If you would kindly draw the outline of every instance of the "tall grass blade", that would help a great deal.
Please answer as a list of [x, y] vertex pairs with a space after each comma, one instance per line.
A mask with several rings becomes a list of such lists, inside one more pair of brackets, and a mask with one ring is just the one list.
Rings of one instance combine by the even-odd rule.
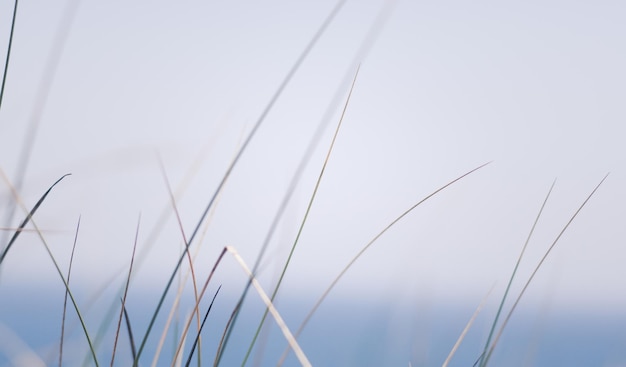
[[[4, 250], [0, 256], [0, 266], [5, 258], [8, 252], [14, 243], [21, 233], [23, 228], [31, 221], [32, 217], [43, 202], [52, 189], [63, 179], [72, 174], [65, 174], [49, 187], [48, 189], [41, 197], [30, 211], [26, 217], [19, 226], [17, 231], [14, 234], [5, 247]], [[0, 170], [0, 173], [3, 177], [5, 181], [10, 186], [12, 190], [14, 195], [17, 195], [17, 192], [13, 186], [9, 182], [4, 172]]]
[[[207, 288], [218, 266], [222, 260], [227, 251], [227, 248], [224, 248], [220, 254], [207, 278], [203, 287], [200, 293], [198, 301], [196, 302], [192, 311], [192, 315], [198, 312], [199, 304], [200, 300], [202, 299]], [[183, 342], [182, 337], [175, 352], [173, 360], [176, 361], [181, 353], [183, 346]], [[182, 334], [184, 338], [187, 334], [192, 321], [191, 316], [187, 321], [184, 328]]]
[[[59, 367], [62, 367], [63, 353], [64, 337], [67, 306], [68, 295], [68, 291], [66, 288], [64, 299], [62, 317], [61, 332], [59, 350]], [[69, 265], [68, 267], [67, 280], [68, 286], [70, 281], [72, 267], [74, 256], [80, 225], [81, 218], [79, 217], [76, 229], [75, 234]]]
[[[261, 114], [225, 173], [221, 181], [204, 210], [189, 240], [183, 253], [179, 259], [166, 286], [150, 321], [139, 348], [137, 358], [141, 356], [143, 350], [162, 305], [177, 272], [180, 267], [185, 255], [198, 232], [201, 225], [211, 208], [216, 198], [222, 190], [232, 171], [255, 134], [278, 99], [295, 73], [300, 67], [327, 27], [327, 22], [314, 36], [291, 68], [270, 100]], [[137, 366], [138, 360], [134, 360], [133, 367]]]
[[537, 273], [539, 269], [543, 264], [550, 253], [562, 236], [580, 212], [604, 182], [609, 174], [607, 173], [601, 181], [596, 186], [574, 213], [559, 233], [537, 265], [531, 274], [514, 303], [502, 324], [487, 354], [484, 359], [484, 364], [487, 364], [507, 324], [525, 292]]
[[553, 189], [556, 183], [556, 180], [554, 180], [542, 204], [529, 233], [518, 258], [506, 288], [503, 296], [501, 300], [493, 322], [484, 348], [480, 358], [481, 362], [479, 366], [484, 367], [486, 363], [484, 358], [490, 345], [493, 334], [498, 322], [501, 313], [517, 271], [526, 249], [544, 209]]
[[[351, 63], [341, 82], [336, 89], [334, 94], [321, 119], [294, 174], [271, 223], [252, 270], [253, 274], [257, 274], [258, 269], [276, 229], [298, 184], [303, 173], [322, 137], [323, 133], [326, 129], [332, 118], [334, 113], [350, 85], [353, 77], [352, 73], [366, 57], [389, 16], [396, 1], [386, 1], [385, 4], [370, 27], [353, 58]], [[239, 312], [250, 287], [249, 282], [246, 286], [238, 303], [239, 306], [235, 308], [236, 312], [232, 318], [232, 323], [230, 323], [225, 336], [220, 344], [218, 356], [218, 360], [221, 359], [221, 352], [226, 349], [228, 341], [236, 323]]]
[[191, 360], [195, 351], [195, 350], [199, 343], [200, 337], [202, 331], [208, 316], [211, 310], [215, 300], [221, 288], [221, 284], [215, 293], [199, 328], [195, 339], [192, 345], [192, 349], [191, 350], [185, 366], [188, 367], [190, 366]]
[[15, 25], [17, 11], [18, 5], [18, 0], [15, 0], [14, 5], [10, 31], [8, 43], [4, 69], [3, 73], [2, 82], [0, 86], [0, 112], [1, 110], [4, 93], [5, 86], [8, 70], [12, 44]]
[[[312, 205], [314, 201], [327, 165], [331, 155], [349, 103], [358, 75], [359, 69], [357, 68], [354, 77], [353, 82], [350, 89], [340, 118], [338, 123], [319, 175], [312, 194], [306, 209], [303, 219], [301, 223], [294, 242], [289, 253], [271, 297], [271, 301], [273, 302], [281, 285], [294, 252], [308, 218]], [[268, 314], [269, 309], [266, 309], [257, 329], [243, 361], [241, 366], [245, 366], [252, 350], [254, 346]]]
[[[74, 19], [78, 5], [78, 0], [72, 0], [67, 3], [62, 15], [59, 25], [55, 32], [51, 49], [45, 63], [42, 79], [36, 94], [34, 105], [32, 109], [27, 131], [18, 157], [17, 170], [14, 180], [15, 189], [19, 193], [22, 188], [24, 178], [30, 162], [30, 158], [34, 148], [35, 139], [48, 98], [58, 69], [65, 44], [68, 38], [70, 29]], [[9, 203], [7, 214], [5, 217], [5, 227], [8, 227], [14, 216], [16, 207], [13, 203]], [[0, 243], [4, 243], [6, 239], [4, 234], [0, 239]]]
[[[307, 315], [294, 335], [298, 337], [301, 333], [313, 315], [334, 287], [345, 274], [367, 249], [371, 247], [378, 239], [392, 227], [408, 214], [420, 205], [440, 192], [458, 181], [491, 163], [492, 162], [487, 162], [471, 170], [442, 186], [412, 206], [397, 217], [381, 231], [369, 241], [343, 269], [324, 292]], [[278, 365], [282, 365], [287, 356], [288, 350], [285, 350]]]
[[[67, 174], [63, 176], [53, 184], [39, 201], [36, 206], [32, 209], [27, 218], [34, 227], [48, 254], [59, 276], [60, 277], [69, 296], [81, 325], [92, 357], [95, 365], [99, 367], [99, 365], [95, 351], [95, 349], [83, 318], [82, 314], [68, 283], [64, 276], [62, 271], [50, 249], [47, 242], [38, 227], [32, 216], [45, 197], [55, 185], [59, 183], [62, 179], [71, 174]], [[21, 200], [18, 193], [8, 180], [1, 168], [0, 173], [12, 192], [17, 203], [21, 206], [24, 211], [28, 213], [28, 209], [24, 205]]]
[[130, 346], [131, 348], [131, 352], [133, 360], [136, 358], [136, 347], [133, 334], [129, 316], [127, 310], [124, 303], [122, 307], [123, 312], [127, 331], [129, 339]]
[[115, 338], [114, 342], [113, 349], [110, 366], [113, 367], [116, 353], [116, 349], [120, 332], [122, 320], [126, 307], [126, 302], [133, 266], [139, 234], [139, 230], [141, 221], [141, 215], [139, 215], [135, 236], [132, 254], [127, 278], [122, 299], [121, 300], [121, 307], [119, 317], [115, 334]]
[[[174, 211], [184, 244], [188, 244], [187, 238], [185, 234], [183, 225], [181, 217], [176, 204], [176, 200], [172, 189], [162, 160], [159, 155], [159, 161], [162, 174], [166, 184], [172, 207]], [[186, 251], [191, 274], [195, 300], [197, 302], [199, 302], [197, 280], [195, 273], [193, 262], [189, 251]], [[198, 367], [200, 367], [201, 363], [201, 343], [198, 343]], [[198, 328], [202, 327], [201, 326], [200, 317], [199, 312], [195, 312], [197, 323]]]

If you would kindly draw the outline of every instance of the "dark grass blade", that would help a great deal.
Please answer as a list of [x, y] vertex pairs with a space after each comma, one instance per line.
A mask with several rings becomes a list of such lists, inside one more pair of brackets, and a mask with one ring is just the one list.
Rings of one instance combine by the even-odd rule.
[[[68, 291], [66, 288], [63, 306], [62, 319], [61, 332], [59, 350], [59, 367], [62, 367], [63, 353], [64, 337], [67, 306], [68, 295]], [[80, 225], [81, 218], [79, 217], [75, 233], [75, 235], [69, 264], [68, 268], [67, 279], [68, 286], [70, 281], [72, 267], [74, 256]]]
[[[370, 240], [344, 268], [320, 297], [309, 313], [307, 315], [294, 335], [297, 339], [313, 315], [334, 287], [345, 274], [367, 249], [371, 247], [378, 239], [392, 227], [408, 214], [423, 203], [448, 187], [469, 175], [491, 163], [492, 162], [487, 162], [471, 170], [442, 186], [412, 206], [401, 214]], [[278, 365], [281, 365], [285, 359], [289, 350], [285, 350]]]
[[[5, 258], [8, 252], [17, 239], [21, 233], [23, 228], [31, 221], [32, 217], [43, 202], [52, 189], [63, 179], [72, 174], [65, 174], [49, 187], [48, 189], [37, 202], [33, 208], [32, 208], [27, 216], [20, 225], [17, 230], [9, 241], [4, 250], [0, 256], [0, 266]], [[14, 195], [16, 195], [18, 191], [14, 191]], [[13, 191], [15, 189], [12, 187]]]
[[132, 330], [130, 320], [125, 304], [123, 304], [122, 307], [123, 312], [126, 326], [128, 334], [131, 351], [133, 360], [136, 359], [136, 347]]
[[[321, 119], [316, 131], [311, 139], [303, 156], [293, 176], [271, 224], [253, 268], [252, 272], [256, 275], [262, 260], [277, 227], [298, 184], [303, 173], [319, 143], [325, 130], [331, 121], [333, 115], [351, 83], [352, 77], [351, 71], [357, 68], [360, 62], [365, 59], [376, 39], [383, 27], [396, 2], [392, 1], [387, 1], [372, 24], [354, 56], [349, 68], [335, 92]], [[236, 308], [236, 312], [223, 340], [223, 346], [219, 347], [218, 359], [221, 359], [221, 354], [228, 344], [229, 339], [236, 323], [239, 312], [249, 290], [251, 284], [248, 282], [239, 301], [239, 308]], [[341, 1], [338, 6], [342, 4]]]
[[[490, 345], [491, 341], [505, 302], [507, 298], [512, 284], [528, 244], [532, 236], [548, 200], [556, 183], [556, 180], [554, 180], [542, 204], [529, 233], [518, 258], [506, 288], [503, 296], [501, 300], [489, 333], [488, 337], [481, 355], [485, 356]], [[485, 362], [483, 364], [483, 358], [481, 357], [481, 361], [480, 366], [483, 367]]]
[[[53, 264], [66, 289], [81, 325], [84, 334], [89, 347], [89, 351], [96, 367], [99, 367], [99, 365], [92, 340], [88, 331], [83, 317], [79, 307], [66, 279], [65, 278], [61, 269], [50, 249], [42, 233], [39, 229], [32, 217], [32, 215], [53, 187], [61, 181], [62, 179], [71, 174], [67, 174], [63, 176], [52, 185], [29, 214], [27, 218], [32, 224], [37, 232], [41, 241]], [[4, 173], [0, 168], [0, 173], [9, 185], [14, 196], [17, 202], [24, 206], [21, 202], [18, 194], [14, 187], [10, 183], [4, 174]], [[23, 208], [25, 212], [28, 209]]]
[[[45, 63], [41, 82], [38, 87], [28, 126], [20, 152], [18, 156], [17, 169], [14, 180], [14, 184], [15, 190], [19, 193], [22, 189], [24, 178], [30, 162], [30, 158], [34, 149], [35, 141], [43, 113], [58, 69], [65, 44], [68, 38], [73, 21], [79, 4], [78, 0], [71, 0], [67, 4], [64, 10], [58, 27], [54, 35], [52, 46]], [[13, 203], [9, 203], [7, 214], [5, 217], [5, 227], [9, 227], [12, 220], [15, 214], [16, 207]], [[0, 243], [4, 243], [6, 239], [4, 233], [0, 239]]]
[[4, 69], [3, 73], [2, 82], [0, 86], [0, 112], [1, 110], [4, 93], [5, 86], [9, 65], [11, 50], [16, 19], [17, 10], [18, 6], [18, 0], [15, 0], [9, 37], [6, 56]]
[[537, 265], [525, 284], [506, 317], [497, 334], [484, 359], [484, 365], [487, 364], [507, 324], [520, 301], [525, 292], [537, 273], [539, 269], [543, 264], [550, 253], [562, 236], [580, 212], [604, 182], [609, 174], [607, 174], [596, 186], [571, 217], [559, 233]]
[[117, 346], [122, 319], [126, 309], [126, 302], [133, 266], [139, 234], [139, 230], [141, 221], [141, 215], [139, 215], [134, 242], [132, 255], [127, 278], [122, 299], [121, 300], [121, 308], [115, 334], [115, 338], [113, 348], [110, 366], [113, 367], [116, 353], [116, 348]]
[[221, 288], [221, 284], [217, 290], [211, 302], [200, 326], [197, 333], [196, 337], [194, 341], [189, 355], [186, 363], [185, 366], [188, 367], [190, 366], [191, 360], [195, 351], [197, 345], [198, 346], [199, 345], [199, 341], [201, 333], [206, 321], [209, 314], [211, 310], [215, 300]]
[[[276, 285], [270, 299], [273, 302], [279, 290], [294, 252], [296, 248], [314, 201], [326, 168], [331, 155], [347, 109], [358, 75], [359, 69], [357, 69], [342, 112], [323, 164], [312, 194], [308, 204], [297, 234], [286, 261], [284, 265]], [[258, 326], [253, 339], [250, 344], [241, 366], [245, 366], [253, 348], [258, 338], [260, 332], [267, 317], [269, 310], [267, 307]]]
[[191, 243], [192, 243], [200, 228], [202, 223], [212, 207], [216, 198], [222, 190], [230, 175], [249, 143], [284, 90], [287, 85], [322, 35], [327, 28], [329, 23], [325, 23], [322, 28], [318, 31], [307, 45], [286, 76], [268, 103], [253, 127], [246, 139], [225, 173], [220, 183], [211, 198], [200, 218], [186, 245], [184, 252], [180, 257], [170, 277], [146, 330], [138, 351], [137, 357], [132, 366], [136, 367], [138, 363], [138, 359], [141, 355], [156, 319], [175, 276], [178, 271]]
[[[201, 291], [197, 302], [196, 302], [192, 311], [194, 313], [198, 313], [199, 303], [201, 301], [212, 278], [215, 273], [218, 266], [221, 262], [228, 249], [224, 248], [220, 254], [207, 278], [203, 287]], [[173, 362], [177, 360], [182, 349], [184, 340], [189, 330], [192, 320], [192, 318], [189, 318], [185, 325], [185, 326], [181, 335], [183, 336], [179, 342], [179, 343], [173, 358]]]

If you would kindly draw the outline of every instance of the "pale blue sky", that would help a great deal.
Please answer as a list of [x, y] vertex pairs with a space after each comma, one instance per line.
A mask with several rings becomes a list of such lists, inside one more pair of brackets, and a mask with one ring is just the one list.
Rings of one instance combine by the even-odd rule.
[[[601, 303], [607, 307], [625, 307], [626, 175], [625, 121], [626, 7], [622, 1], [434, 2], [398, 1], [361, 67], [350, 105], [286, 281], [288, 289], [318, 294], [359, 249], [399, 214], [446, 182], [489, 160], [494, 163], [446, 190], [397, 224], [354, 266], [337, 289], [338, 293], [426, 295], [455, 299], [467, 296], [476, 303], [495, 281], [501, 291], [552, 180], [558, 180], [519, 275], [525, 278], [580, 203], [608, 171], [610, 176], [559, 243], [538, 276], [528, 296], [542, 298], [552, 291], [555, 302]], [[85, 285], [99, 284], [128, 263], [138, 215], [142, 213], [141, 237], [145, 239], [168, 200], [156, 153], [160, 153], [173, 186], [179, 186], [196, 157], [203, 157], [179, 205], [188, 236], [228, 163], [279, 84], [333, 5], [330, 1], [298, 3], [288, 1], [204, 3], [85, 1], [78, 8], [43, 112], [22, 194], [29, 207], [62, 173], [73, 173], [55, 189], [34, 218], [42, 229], [65, 231], [46, 235], [61, 263], [66, 264], [78, 215], [82, 215], [74, 281]], [[306, 146], [341, 80], [354, 74], [353, 59], [383, 2], [347, 2], [267, 117], [230, 179], [209, 229], [197, 266], [207, 272], [221, 247], [233, 244], [252, 265], [275, 209]], [[14, 180], [17, 160], [63, 8], [44, 1], [20, 3], [11, 62], [0, 119], [0, 168]], [[298, 188], [270, 251], [274, 260], [282, 259], [302, 217], [339, 116], [336, 112]], [[3, 265], [2, 282], [59, 282], [36, 236], [24, 234]], [[171, 217], [139, 275], [138, 281], [160, 287], [180, 248], [180, 236]], [[6, 49], [12, 1], [0, 1], [0, 50]], [[264, 279], [268, 289], [276, 261], [270, 263]], [[0, 198], [3, 203], [13, 199], [3, 183]], [[240, 274], [232, 264], [224, 266], [224, 274]]]

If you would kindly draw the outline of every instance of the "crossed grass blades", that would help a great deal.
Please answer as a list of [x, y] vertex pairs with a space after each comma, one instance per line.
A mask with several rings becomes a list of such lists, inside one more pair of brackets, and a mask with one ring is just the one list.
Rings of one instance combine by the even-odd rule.
[[[193, 285], [195, 305], [184, 325], [184, 330], [171, 360], [171, 366], [190, 366], [195, 357], [198, 366], [208, 364], [202, 352], [201, 334], [222, 285], [218, 286], [203, 317], [200, 312], [200, 305], [211, 280], [227, 253], [239, 264], [248, 280], [223, 332], [214, 354], [213, 366], [219, 365], [249, 289], [253, 288], [267, 307], [242, 359], [242, 366], [246, 365], [268, 314], [272, 316], [289, 344], [276, 365], [282, 365], [290, 351], [294, 352], [301, 365], [310, 366], [310, 361], [298, 343], [297, 339], [322, 303], [351, 266], [384, 234], [420, 205], [453, 184], [487, 165], [483, 164], [450, 181], [409, 207], [386, 226], [364, 246], [340, 272], [318, 299], [294, 334], [287, 326], [273, 302], [281, 285], [304, 228], [335, 144], [358, 76], [359, 62], [364, 59], [386, 19], [391, 7], [384, 6], [356, 55], [352, 70], [356, 69], [342, 112], [295, 239], [278, 281], [269, 296], [255, 277], [269, 243], [291, 197], [339, 101], [345, 93], [351, 74], [346, 74], [309, 145], [274, 217], [252, 270], [247, 265], [234, 247], [227, 246], [222, 251], [200, 290], [194, 270], [194, 257], [190, 252], [190, 247], [203, 227], [209, 224], [212, 211], [233, 169], [289, 82], [346, 1], [338, 1], [286, 75], [232, 160], [219, 185], [212, 195], [190, 236], [186, 236], [176, 205], [176, 201], [163, 166], [162, 171], [170, 195], [172, 210], [176, 216], [185, 246], [173, 270], [139, 343], [131, 326], [132, 322], [126, 303], [134, 266], [139, 266], [146, 253], [135, 255], [140, 235], [140, 217], [138, 222], [127, 278], [120, 290], [120, 299], [114, 301], [95, 334], [91, 334], [70, 286], [71, 271], [80, 229], [80, 217], [77, 223], [68, 272], [64, 274], [49, 247], [43, 232], [37, 226], [34, 215], [57, 184], [70, 175], [64, 174], [46, 190], [30, 211], [20, 198], [20, 190], [34, 144], [34, 135], [39, 125], [40, 115], [35, 114], [19, 160], [20, 168], [14, 184], [0, 168], [3, 181], [12, 193], [14, 200], [7, 208], [7, 223], [11, 222], [18, 205], [26, 215], [17, 228], [3, 227], [4, 233], [12, 233], [10, 239], [3, 238], [0, 256], [0, 268], [24, 231], [31, 225], [45, 248], [65, 288], [65, 292], [58, 351], [58, 365], [63, 366], [65, 327], [68, 298], [79, 320], [89, 351], [84, 364], [99, 366], [102, 352], [98, 347], [112, 323], [110, 315], [119, 310], [109, 365], [114, 366], [119, 337], [124, 323], [134, 366], [138, 366], [150, 335], [175, 278], [181, 276], [183, 260], [188, 259], [189, 271], [185, 274], [171, 308], [155, 354], [152, 359], [152, 367], [161, 362], [160, 353], [174, 314], [178, 311], [178, 306], [182, 293], [182, 286], [190, 274]], [[608, 174], [596, 186], [569, 219], [544, 254], [501, 322], [504, 305], [527, 246], [555, 185], [551, 186], [530, 230], [501, 299], [482, 352], [473, 364], [482, 367], [487, 365], [507, 324], [525, 292], [548, 256], [566, 230], [604, 181]], [[71, 0], [64, 14], [66, 20], [57, 33], [40, 91], [36, 111], [41, 111], [46, 102], [61, 52], [78, 4]], [[10, 63], [11, 50], [19, 2], [15, 0], [0, 92], [0, 114]], [[486, 295], [455, 342], [441, 366], [447, 366], [487, 300]], [[161, 224], [169, 213], [165, 211], [148, 237], [146, 252], [159, 234]], [[195, 319], [196, 335], [189, 335], [189, 329]], [[191, 341], [186, 358], [182, 356], [189, 337]]]

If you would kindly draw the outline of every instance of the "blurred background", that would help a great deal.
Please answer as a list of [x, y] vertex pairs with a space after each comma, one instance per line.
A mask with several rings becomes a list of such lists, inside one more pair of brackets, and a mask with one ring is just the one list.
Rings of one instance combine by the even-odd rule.
[[[505, 309], [509, 308], [540, 260], [579, 207], [608, 172], [606, 180], [568, 228], [536, 274], [502, 338], [492, 363], [511, 365], [625, 365], [626, 280], [626, 172], [625, 117], [626, 80], [625, 3], [617, 1], [575, 2], [556, 1], [498, 2], [346, 1], [340, 8], [273, 103], [272, 99], [336, 4], [331, 1], [99, 2], [70, 0], [19, 2], [0, 116], [0, 210], [2, 251], [26, 213], [10, 189], [19, 188], [19, 199], [28, 210], [61, 175], [72, 173], [53, 189], [33, 218], [63, 272], [67, 272], [79, 218], [80, 222], [70, 284], [95, 331], [125, 281], [137, 232], [137, 256], [128, 298], [129, 313], [135, 313], [140, 336], [185, 246], [167, 187], [171, 185], [185, 238], [191, 236], [227, 169], [249, 135], [255, 132], [191, 245], [198, 282], [203, 284], [224, 245], [236, 248], [251, 268], [255, 264], [275, 215], [300, 165], [303, 170], [264, 256], [257, 276], [268, 293], [273, 289], [295, 239], [322, 168], [356, 71], [360, 67], [343, 121], [275, 304], [295, 330], [315, 302], [353, 257], [398, 216], [436, 190], [481, 164], [492, 162], [435, 195], [400, 220], [364, 252], [333, 289], [300, 340], [314, 365], [441, 365], [467, 321], [491, 288], [486, 305], [451, 365], [471, 365], [480, 354], [510, 275], [552, 183], [557, 180], [522, 260]], [[18, 343], [41, 357], [54, 354], [60, 328], [64, 286], [38, 234], [23, 232], [0, 267], [0, 335], [3, 345]], [[227, 255], [207, 292], [221, 286], [213, 330], [205, 333], [216, 341], [246, 281], [245, 272]], [[256, 294], [251, 294], [229, 355], [239, 364], [264, 308]], [[275, 327], [267, 332], [267, 350], [257, 363], [274, 366], [286, 343]], [[0, 0], [0, 48], [3, 59], [8, 46], [14, 2]], [[191, 311], [194, 290], [187, 280], [181, 315]], [[0, 357], [2, 365], [17, 365], [8, 346]], [[84, 337], [77, 328], [69, 337], [80, 346]]]

